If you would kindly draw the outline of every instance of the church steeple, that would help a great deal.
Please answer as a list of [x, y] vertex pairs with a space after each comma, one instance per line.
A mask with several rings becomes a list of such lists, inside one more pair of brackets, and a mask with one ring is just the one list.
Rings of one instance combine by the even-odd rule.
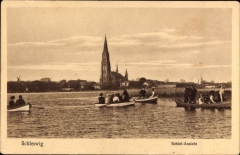
[[116, 66], [116, 71], [118, 74], [118, 63]]
[[110, 76], [111, 68], [109, 54], [107, 43], [107, 39], [105, 34], [105, 39], [104, 44], [102, 56], [101, 69], [101, 78], [100, 83], [109, 83], [110, 81]]
[[128, 73], [126, 68], [125, 76], [125, 80], [128, 81]]
[[104, 48], [103, 51], [104, 52], [108, 53], [108, 49], [106, 36], [105, 34]]

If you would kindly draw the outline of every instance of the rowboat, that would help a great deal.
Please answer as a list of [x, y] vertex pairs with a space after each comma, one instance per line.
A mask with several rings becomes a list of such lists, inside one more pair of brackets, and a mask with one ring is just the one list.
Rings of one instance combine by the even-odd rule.
[[158, 99], [158, 95], [153, 97], [148, 98], [140, 99], [135, 100], [135, 102], [142, 103], [156, 103]]
[[127, 102], [122, 102], [116, 103], [106, 104], [102, 104], [96, 103], [95, 106], [98, 107], [106, 107], [104, 106], [109, 107], [117, 107], [128, 106], [136, 104], [135, 103], [135, 101], [131, 101]]
[[8, 111], [29, 111], [31, 106], [31, 104], [27, 104], [23, 105], [10, 107], [8, 105], [7, 110]]
[[126, 102], [114, 103], [107, 105], [107, 107], [119, 107], [126, 106], [135, 105], [135, 101], [128, 101], [130, 102]]
[[177, 100], [175, 101], [178, 107], [184, 107], [199, 108], [231, 108], [231, 102], [229, 101], [220, 102], [208, 104], [203, 103], [205, 104], [191, 103], [192, 104], [187, 103], [183, 103], [185, 102], [182, 100]]
[[93, 104], [97, 107], [102, 107], [107, 106], [107, 104], [97, 103]]

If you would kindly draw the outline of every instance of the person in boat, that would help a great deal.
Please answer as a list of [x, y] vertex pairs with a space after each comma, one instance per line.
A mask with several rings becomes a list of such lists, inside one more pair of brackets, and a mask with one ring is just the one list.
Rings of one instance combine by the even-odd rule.
[[16, 101], [16, 105], [25, 105], [26, 104], [24, 100], [22, 99], [22, 95], [19, 95], [19, 99]]
[[105, 98], [103, 97], [103, 93], [100, 93], [100, 95], [98, 99], [99, 101], [99, 103], [104, 104], [105, 102]]
[[204, 98], [202, 94], [199, 95], [198, 104], [200, 104], [200, 105], [204, 103]]
[[148, 98], [154, 97], [155, 93], [154, 88], [152, 88], [152, 95]]
[[146, 96], [146, 91], [144, 87], [143, 87], [141, 91], [139, 93], [139, 98], [145, 98], [146, 97], [145, 94]]
[[193, 85], [191, 85], [190, 92], [189, 96], [190, 94], [190, 102], [194, 102], [195, 98], [196, 98], [197, 90]]
[[113, 99], [115, 95], [116, 94], [112, 94], [111, 96], [110, 94], [110, 103], [113, 103]]
[[122, 96], [118, 93], [117, 92], [118, 99], [119, 97], [119, 102], [122, 102]]
[[210, 91], [209, 102], [210, 103], [216, 103], [214, 100], [214, 96], [215, 92], [214, 91]]
[[187, 85], [185, 89], [184, 96], [184, 102], [187, 103], [190, 101], [190, 97], [189, 99], [190, 95], [190, 90], [191, 92], [189, 85]]
[[116, 94], [115, 95], [113, 99], [113, 103], [119, 103], [120, 101], [118, 93]]
[[110, 99], [110, 95], [108, 94], [107, 93], [105, 100], [105, 104], [110, 104], [111, 103]]
[[124, 87], [123, 91], [122, 100], [124, 102], [128, 102], [129, 100], [129, 95], [126, 89]]
[[14, 102], [15, 96], [11, 96], [10, 99], [9, 103], [9, 107], [13, 107], [14, 106]]
[[218, 102], [223, 102], [224, 100], [224, 96], [223, 96], [225, 91], [225, 87], [221, 86], [218, 94]]

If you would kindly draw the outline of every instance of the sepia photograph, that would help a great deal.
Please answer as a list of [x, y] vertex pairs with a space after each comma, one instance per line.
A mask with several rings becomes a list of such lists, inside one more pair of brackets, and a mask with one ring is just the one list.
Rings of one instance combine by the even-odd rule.
[[59, 153], [124, 154], [128, 153], [147, 154], [232, 154], [239, 153], [239, 10], [238, 3], [216, 2], [196, 2], [192, 3], [166, 2], [30, 2], [8, 2], [4, 1], [2, 7], [1, 100], [1, 152], [14, 154], [19, 153]]

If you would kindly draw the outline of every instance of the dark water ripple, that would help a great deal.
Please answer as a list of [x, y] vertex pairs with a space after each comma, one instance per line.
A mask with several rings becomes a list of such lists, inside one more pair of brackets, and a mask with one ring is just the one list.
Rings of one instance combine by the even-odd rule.
[[231, 109], [188, 109], [176, 107], [174, 101], [167, 99], [159, 99], [157, 104], [136, 104], [135, 106], [125, 107], [112, 107], [96, 108], [93, 104], [96, 99], [86, 100], [86, 98], [64, 99], [59, 98], [55, 99], [43, 99], [38, 105], [34, 105], [30, 113], [24, 112], [8, 112], [8, 137], [19, 138], [156, 138], [163, 139], [172, 138], [176, 139], [180, 138], [203, 139], [227, 139], [231, 138]]

